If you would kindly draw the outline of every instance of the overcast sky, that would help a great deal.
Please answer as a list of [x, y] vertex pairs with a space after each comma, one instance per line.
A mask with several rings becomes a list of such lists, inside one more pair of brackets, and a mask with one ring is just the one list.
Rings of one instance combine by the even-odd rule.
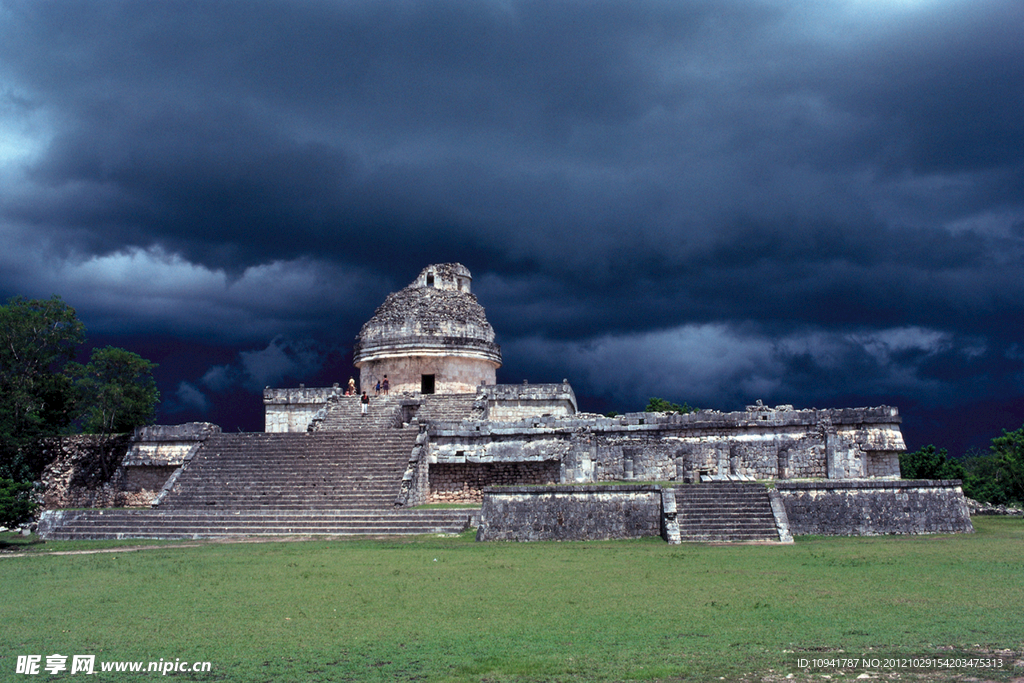
[[261, 387], [348, 381], [353, 337], [388, 292], [406, 285], [430, 262], [465, 263], [504, 352], [499, 382], [570, 380], [587, 410], [639, 410], [651, 395], [711, 408], [736, 409], [755, 400], [809, 407], [891, 404], [900, 407], [910, 447], [932, 442], [956, 452], [1024, 424], [1024, 4], [1017, 0], [653, 1], [382, 0], [342, 2], [54, 2], [0, 1], [0, 296], [58, 294], [77, 309], [93, 343], [122, 345], [160, 363], [161, 422], [209, 419], [227, 429], [262, 429]]

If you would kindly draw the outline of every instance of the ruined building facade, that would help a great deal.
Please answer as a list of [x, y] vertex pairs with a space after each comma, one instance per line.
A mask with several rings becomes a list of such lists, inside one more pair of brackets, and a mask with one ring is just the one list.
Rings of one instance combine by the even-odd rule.
[[[415, 424], [424, 433], [407, 486], [411, 502], [476, 502], [486, 485], [607, 482], [624, 480], [663, 481], [900, 478], [898, 454], [904, 450], [898, 411], [891, 407], [822, 410], [752, 405], [745, 411], [726, 413], [706, 410], [690, 414], [633, 413], [611, 418], [577, 412], [576, 398], [567, 380], [559, 384], [495, 385], [495, 372], [502, 359], [484, 310], [471, 292], [472, 273], [460, 264], [439, 264], [426, 267], [408, 287], [389, 295], [359, 333], [354, 357], [362, 390], [372, 394], [377, 382], [387, 375], [397, 404], [395, 426]], [[316, 431], [330, 428], [329, 413], [346, 400], [340, 389], [269, 389], [265, 391], [266, 431]], [[468, 409], [454, 410], [456, 395]]]
[[[461, 264], [428, 265], [409, 286], [388, 296], [359, 333], [353, 359], [360, 372], [360, 389], [372, 396], [365, 414], [358, 395], [346, 395], [341, 387], [265, 389], [265, 433], [222, 434], [216, 425], [196, 424], [138, 429], [110, 483], [101, 486], [104, 499], [152, 507], [119, 511], [51, 510], [40, 520], [40, 533], [52, 538], [193, 537], [240, 534], [454, 533], [476, 525], [480, 540], [616, 538], [660, 534], [668, 540], [791, 541], [794, 534], [948, 533], [973, 530], [959, 482], [900, 481], [899, 454], [905, 450], [897, 408], [798, 409], [757, 403], [737, 412], [633, 413], [612, 417], [580, 413], [570, 382], [497, 385], [494, 378], [502, 356], [483, 309], [471, 292], [472, 274]], [[81, 480], [73, 457], [49, 477], [57, 483]], [[426, 503], [471, 503], [480, 508], [420, 509]], [[84, 499], [69, 492], [51, 498], [68, 505]], [[374, 387], [387, 376], [389, 395], [375, 395]]]

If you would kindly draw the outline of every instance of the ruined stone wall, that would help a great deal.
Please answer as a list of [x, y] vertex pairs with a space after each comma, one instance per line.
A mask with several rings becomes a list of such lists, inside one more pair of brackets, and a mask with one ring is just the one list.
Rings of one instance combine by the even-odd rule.
[[290, 432], [305, 432], [313, 418], [327, 403], [330, 398], [343, 395], [344, 389], [336, 384], [329, 388], [307, 388], [301, 385], [297, 388], [273, 389], [267, 387], [264, 391], [265, 423], [265, 432], [271, 433]]
[[389, 357], [365, 361], [361, 364], [359, 382], [361, 390], [373, 395], [376, 384], [387, 374], [391, 393], [418, 393], [422, 390], [422, 375], [434, 375], [434, 392], [440, 394], [474, 393], [483, 385], [495, 383], [497, 363], [473, 357], [461, 357], [454, 355], [413, 355], [398, 357]]
[[106, 438], [94, 435], [79, 435], [47, 439], [42, 442], [47, 457], [53, 460], [42, 475], [43, 508], [149, 506], [155, 501], [170, 478], [207, 437], [220, 431], [219, 426], [208, 423], [195, 422], [178, 425], [156, 425], [137, 428], [134, 435], [118, 435]]
[[[635, 479], [649, 481], [698, 481], [702, 475], [720, 477], [732, 474], [757, 479], [826, 477], [827, 473], [824, 444], [818, 436], [799, 427], [778, 427], [773, 429], [736, 429], [731, 432], [718, 429], [702, 429], [687, 433], [659, 429], [632, 432], [617, 430], [580, 436], [579, 441], [589, 441], [593, 446], [586, 480], [609, 481]], [[586, 457], [581, 465], [586, 468]]]
[[559, 483], [559, 463], [552, 461], [533, 462], [438, 464], [431, 465], [429, 469], [429, 493], [427, 503], [480, 503], [483, 498], [483, 490], [490, 486], [524, 485], [531, 484], [542, 485]]
[[872, 451], [867, 453], [867, 471], [866, 476], [869, 478], [898, 479], [900, 476], [899, 451]]
[[576, 398], [572, 389], [566, 380], [559, 384], [548, 384], [496, 385], [483, 387], [480, 392], [488, 407], [488, 419], [494, 421], [517, 421], [538, 416], [570, 416], [576, 414], [577, 410]]
[[899, 475], [898, 454], [905, 449], [895, 408], [829, 410], [756, 409], [725, 414], [709, 411], [685, 415], [638, 413], [612, 418], [590, 415], [535, 417], [514, 422], [434, 423], [431, 428], [430, 462], [506, 462], [555, 459], [562, 463], [561, 483], [576, 483], [632, 480], [655, 481], [698, 481], [702, 477], [723, 478], [731, 475], [759, 479], [826, 478], [844, 479], [868, 477], [897, 479]]
[[478, 541], [594, 540], [636, 538], [662, 535], [662, 494], [659, 487], [638, 485], [608, 485], [604, 486], [520, 486], [490, 489], [485, 493], [477, 536]]
[[832, 481], [814, 482], [778, 482], [776, 488], [784, 501], [792, 535], [864, 535], [954, 533], [974, 532], [960, 480], [942, 481], [927, 480], [873, 481]]
[[118, 435], [106, 438], [94, 435], [77, 435], [44, 439], [41, 445], [47, 458], [52, 459], [41, 476], [43, 509], [55, 509], [69, 507], [104, 507], [148, 505], [159, 490], [150, 479], [129, 478], [126, 469], [121, 463], [131, 444], [130, 435]]
[[485, 422], [477, 423], [467, 422], [462, 424], [442, 423], [432, 423], [429, 429], [431, 439], [429, 455], [431, 463], [505, 462], [551, 460], [561, 460], [572, 448], [570, 433], [547, 428], [522, 425], [510, 426]]
[[176, 470], [178, 466], [151, 466], [147, 467], [124, 467], [124, 485], [125, 492], [133, 492], [139, 494], [132, 505], [150, 505], [161, 490], [169, 478]]
[[408, 461], [406, 471], [403, 476], [400, 492], [395, 505], [411, 507], [428, 503], [429, 491], [429, 465], [427, 454], [429, 447], [429, 434], [422, 430], [417, 436], [415, 444]]

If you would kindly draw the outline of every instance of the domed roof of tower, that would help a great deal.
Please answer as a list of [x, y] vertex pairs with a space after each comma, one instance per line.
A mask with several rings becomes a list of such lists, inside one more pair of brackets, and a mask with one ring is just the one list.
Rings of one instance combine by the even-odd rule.
[[431, 265], [425, 268], [413, 282], [401, 290], [390, 294], [376, 310], [372, 318], [364, 324], [358, 336], [357, 352], [370, 346], [406, 341], [412, 338], [457, 338], [491, 347], [500, 354], [494, 342], [494, 331], [486, 318], [484, 310], [471, 291], [472, 276], [466, 267], [457, 263]]

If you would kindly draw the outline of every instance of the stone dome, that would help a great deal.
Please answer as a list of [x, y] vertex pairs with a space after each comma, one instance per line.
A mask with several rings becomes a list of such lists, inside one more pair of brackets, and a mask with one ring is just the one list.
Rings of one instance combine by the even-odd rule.
[[359, 332], [354, 352], [354, 364], [360, 371], [360, 389], [372, 393], [377, 382], [387, 376], [392, 391], [431, 393], [472, 393], [480, 386], [495, 383], [495, 371], [501, 364], [500, 348], [494, 341], [494, 330], [488, 322], [483, 308], [471, 292], [472, 275], [461, 263], [428, 265], [410, 285], [389, 295]]

